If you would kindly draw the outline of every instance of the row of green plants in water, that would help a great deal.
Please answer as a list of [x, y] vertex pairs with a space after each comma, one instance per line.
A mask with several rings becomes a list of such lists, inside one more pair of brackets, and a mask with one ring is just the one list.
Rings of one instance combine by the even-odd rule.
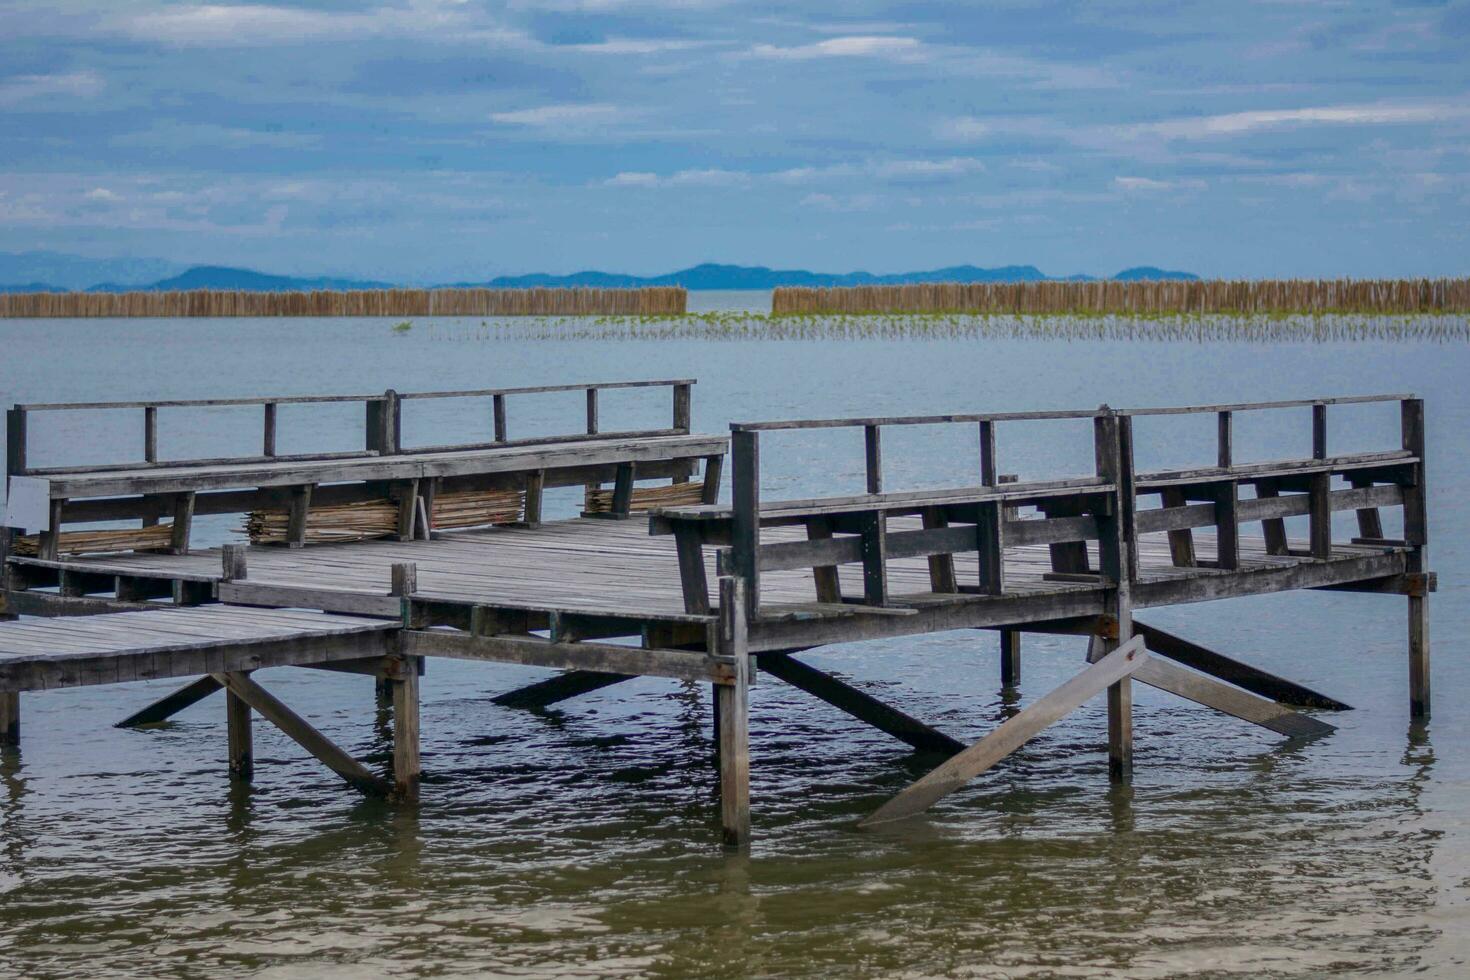
[[[709, 311], [674, 315], [546, 317], [469, 321], [463, 318], [438, 318], [424, 322], [427, 332], [436, 339], [483, 340], [503, 338], [565, 340], [825, 340], [994, 338], [1007, 339], [1229, 341], [1407, 341], [1460, 342], [1470, 340], [1470, 317], [1459, 315], [1328, 313], [1239, 315], [1209, 314], [1025, 314], [927, 313], [871, 314], [775, 314], [747, 311]], [[413, 321], [401, 321], [391, 328], [400, 335], [414, 333]]]

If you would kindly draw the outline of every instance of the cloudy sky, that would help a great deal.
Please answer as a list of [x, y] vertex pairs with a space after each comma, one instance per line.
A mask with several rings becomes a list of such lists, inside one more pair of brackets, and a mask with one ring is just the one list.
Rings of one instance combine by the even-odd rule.
[[1220, 276], [1470, 274], [1470, 2], [1308, 0], [891, 2], [860, 0], [828, 5], [701, 0], [534, 0], [217, 4], [0, 0], [0, 247], [247, 265], [278, 272], [351, 274], [425, 280], [592, 268], [652, 274], [707, 260], [845, 271], [1032, 263], [1051, 273], [1106, 273], [1144, 262]]

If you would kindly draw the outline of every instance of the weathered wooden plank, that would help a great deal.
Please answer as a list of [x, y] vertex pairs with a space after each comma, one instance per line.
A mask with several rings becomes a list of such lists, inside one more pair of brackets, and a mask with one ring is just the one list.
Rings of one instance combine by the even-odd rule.
[[[229, 770], [232, 776], [246, 780], [253, 778], [254, 766], [252, 712], [249, 704], [234, 691], [226, 690], [227, 742]], [[212, 675], [208, 675], [200, 681], [211, 681], [217, 691], [221, 683]]]
[[683, 680], [730, 683], [734, 666], [722, 658], [691, 652], [643, 649], [590, 642], [556, 643], [535, 636], [475, 636], [461, 632], [418, 630], [405, 630], [401, 636], [402, 652], [409, 656], [439, 656], [631, 675], [668, 677]]
[[1280, 734], [1295, 737], [1323, 735], [1334, 731], [1336, 727], [1276, 703], [1157, 658], [1150, 658], [1134, 672], [1133, 678], [1143, 683], [1264, 727]]
[[917, 815], [1014, 752], [1045, 729], [1112, 685], [1136, 672], [1149, 659], [1140, 637], [1109, 653], [1003, 723], [989, 734], [936, 768], [885, 803], [860, 822], [860, 826], [869, 827]]
[[743, 848], [748, 845], [751, 831], [748, 718], [749, 710], [748, 691], [751, 674], [745, 615], [747, 604], [742, 593], [746, 584], [739, 579], [727, 577], [720, 580], [720, 619], [713, 631], [713, 646], [721, 658], [732, 665], [729, 683], [717, 685], [715, 690], [720, 778], [720, 804], [723, 838], [727, 847]]
[[401, 604], [397, 598], [388, 595], [333, 589], [273, 585], [252, 581], [240, 582], [221, 582], [217, 590], [220, 602], [242, 606], [307, 608], [326, 612], [397, 619], [401, 612]]
[[544, 680], [499, 695], [491, 699], [492, 703], [506, 707], [538, 709], [632, 679], [633, 675], [577, 670], [566, 670]]
[[[931, 590], [937, 593], [958, 592], [958, 587], [953, 552], [942, 552], [928, 557]], [[948, 519], [941, 509], [927, 507], [922, 513], [923, 526], [927, 531], [948, 528]], [[900, 557], [902, 544], [895, 548], [893, 539], [894, 535], [889, 536], [890, 558]], [[966, 542], [959, 550], [967, 550], [972, 542]], [[960, 529], [962, 533], [973, 534], [965, 529]]]
[[827, 673], [787, 655], [772, 655], [759, 658], [760, 669], [919, 750], [951, 755], [966, 748], [963, 743]]
[[393, 758], [394, 798], [404, 802], [417, 802], [419, 798], [419, 784], [421, 773], [420, 733], [420, 664], [417, 658], [408, 658], [397, 664], [390, 676], [393, 710]]
[[[813, 562], [814, 585], [818, 602], [827, 603], [841, 603], [843, 599], [837, 563], [821, 564]], [[833, 532], [830, 520], [822, 517], [812, 517], [805, 522], [808, 541], [832, 541]], [[860, 543], [858, 553], [860, 561]]]

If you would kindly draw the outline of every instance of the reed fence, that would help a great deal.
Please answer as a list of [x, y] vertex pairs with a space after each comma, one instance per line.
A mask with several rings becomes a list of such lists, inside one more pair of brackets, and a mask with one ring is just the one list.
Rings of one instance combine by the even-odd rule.
[[632, 289], [557, 288], [492, 289], [488, 288], [354, 290], [348, 291], [268, 292], [229, 290], [105, 293], [0, 293], [0, 318], [159, 317], [333, 317], [489, 316], [668, 315], [686, 312], [687, 291], [681, 287], [652, 287]]
[[772, 312], [777, 315], [914, 313], [1167, 315], [1172, 314], [1411, 314], [1470, 313], [1470, 278], [1390, 280], [1252, 280], [945, 283], [822, 288], [784, 287], [774, 290]]

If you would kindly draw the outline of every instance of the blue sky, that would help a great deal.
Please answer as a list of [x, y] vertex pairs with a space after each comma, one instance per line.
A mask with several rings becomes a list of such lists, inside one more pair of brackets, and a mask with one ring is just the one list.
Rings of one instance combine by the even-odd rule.
[[273, 4], [0, 2], [0, 247], [246, 265], [278, 272], [351, 274], [425, 280], [592, 268], [653, 274], [705, 260], [844, 271], [895, 271], [961, 263], [1034, 263], [1050, 273], [1106, 273], [1144, 262], [1222, 276], [1467, 275], [1470, 262], [1470, 2], [997, 2], [978, 4], [860, 0], [830, 5], [617, 0]]

